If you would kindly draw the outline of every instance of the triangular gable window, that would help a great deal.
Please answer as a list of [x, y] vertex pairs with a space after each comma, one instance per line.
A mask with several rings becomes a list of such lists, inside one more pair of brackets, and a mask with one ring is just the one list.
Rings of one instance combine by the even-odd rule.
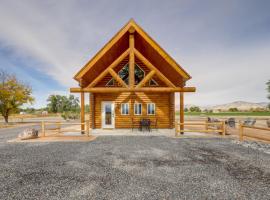
[[[123, 81], [128, 85], [129, 83], [129, 64], [127, 63], [118, 73], [118, 74]], [[134, 73], [135, 71], [135, 85], [136, 85], [145, 77], [145, 73], [144, 71], [139, 65], [135, 64]], [[115, 84], [115, 82], [113, 78], [111, 79], [110, 79], [106, 85], [107, 86], [114, 86]]]
[[135, 64], [135, 69], [134, 67], [135, 73], [135, 85], [137, 85], [142, 79], [143, 81], [144, 76], [145, 78], [145, 73], [143, 69], [142, 71], [142, 69], [139, 65]]
[[111, 79], [107, 82], [106, 86], [114, 86], [114, 81], [115, 83], [114, 78], [113, 78]]
[[153, 79], [152, 78], [149, 82], [149, 86], [158, 86], [158, 83]]
[[129, 64], [127, 63], [118, 73], [118, 74], [123, 81], [128, 85], [129, 83]]

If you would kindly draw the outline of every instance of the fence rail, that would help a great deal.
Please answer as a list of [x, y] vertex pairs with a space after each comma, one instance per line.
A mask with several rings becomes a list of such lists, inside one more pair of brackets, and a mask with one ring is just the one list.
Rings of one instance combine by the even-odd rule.
[[[82, 123], [74, 122], [69, 123], [65, 122], [48, 122], [42, 121], [41, 124], [41, 137], [45, 137], [46, 135], [46, 131], [48, 134], [48, 130], [51, 134], [52, 132], [60, 135], [61, 133], [68, 132], [84, 132], [88, 137], [90, 134], [90, 126], [89, 121], [86, 121]], [[79, 125], [84, 126], [84, 129], [67, 129], [69, 128], [62, 129], [63, 124], [64, 125]], [[46, 125], [56, 125], [56, 128], [46, 128]]]
[[[239, 126], [239, 140], [243, 141], [244, 140], [244, 136], [257, 139], [261, 140], [265, 140], [270, 142], [270, 132], [270, 128], [254, 126], [247, 126], [240, 123]], [[245, 132], [244, 129], [249, 129], [258, 130], [269, 131], [268, 133], [257, 133], [259, 132], [253, 133]]]
[[[178, 136], [179, 133], [190, 132], [205, 132], [203, 133], [215, 132], [222, 133], [223, 136], [225, 136], [226, 132], [226, 128], [225, 123], [224, 121], [220, 122], [207, 122], [189, 123], [191, 122], [184, 123], [180, 123], [176, 121], [175, 124], [175, 136]], [[205, 129], [184, 129], [185, 126], [204, 126]]]

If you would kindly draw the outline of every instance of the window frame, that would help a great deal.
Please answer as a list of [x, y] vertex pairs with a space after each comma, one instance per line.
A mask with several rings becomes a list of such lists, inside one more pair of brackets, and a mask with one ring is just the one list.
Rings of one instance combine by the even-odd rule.
[[[150, 85], [148, 86], [156, 87], [160, 85], [153, 79], [150, 79], [148, 84]], [[156, 85], [152, 85], [151, 82], [152, 80], [155, 84]]]
[[136, 84], [135, 82], [134, 85], [138, 85], [145, 77], [145, 71], [139, 66], [141, 65], [138, 65], [135, 61], [134, 68], [134, 81], [135, 79], [135, 69], [136, 65], [143, 73], [143, 77], [142, 80], [138, 83]]
[[[121, 103], [121, 111], [121, 115], [129, 115], [130, 114], [129, 103]], [[125, 113], [123, 113], [123, 106], [122, 108], [123, 105], [127, 105], [127, 112], [128, 110], [127, 114]]]
[[[147, 115], [156, 115], [156, 104], [154, 103], [147, 103], [147, 111]], [[148, 112], [149, 111], [149, 107], [151, 104], [154, 105], [154, 114]]]
[[[134, 115], [138, 115], [136, 116], [141, 115], [142, 115], [142, 103], [134, 103]], [[138, 105], [140, 105], [141, 109], [139, 110], [141, 111], [140, 114], [136, 114], [135, 110], [136, 111], [135, 107]]]
[[[111, 87], [115, 86], [115, 82], [114, 78], [111, 78], [106, 84], [105, 86], [110, 87]], [[108, 84], [112, 81], [114, 83], [111, 85]]]

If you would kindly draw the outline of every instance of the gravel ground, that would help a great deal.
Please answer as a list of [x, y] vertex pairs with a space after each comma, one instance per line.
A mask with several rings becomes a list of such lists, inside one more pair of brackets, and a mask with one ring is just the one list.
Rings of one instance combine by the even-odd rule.
[[248, 148], [250, 148], [258, 150], [268, 154], [270, 154], [270, 144], [268, 143], [259, 142], [255, 141], [250, 141], [246, 140], [244, 141], [235, 140], [231, 141], [234, 142], [234, 143], [242, 145]]
[[0, 199], [134, 199], [263, 199], [270, 199], [270, 155], [260, 151], [237, 144], [228, 139], [209, 138], [199, 139], [192, 138], [179, 139], [151, 136], [108, 136], [98, 137], [94, 142], [32, 143], [6, 143], [6, 140], [16, 136], [15, 131], [4, 132], [0, 129]]

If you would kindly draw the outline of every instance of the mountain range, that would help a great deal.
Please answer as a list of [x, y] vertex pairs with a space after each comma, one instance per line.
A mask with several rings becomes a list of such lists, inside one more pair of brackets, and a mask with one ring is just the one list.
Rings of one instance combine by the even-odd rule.
[[[251, 109], [265, 109], [268, 107], [268, 103], [266, 102], [255, 103], [251, 102], [241, 101], [236, 101], [234, 102], [233, 102], [225, 104], [216, 105], [202, 106], [198, 106], [202, 110], [208, 109], [209, 110], [216, 110], [227, 111], [231, 108], [236, 108], [241, 111], [248, 111]], [[197, 105], [187, 104], [186, 103], [185, 108], [189, 108], [188, 109], [193, 106], [197, 106]], [[175, 107], [179, 109], [179, 106]]]

